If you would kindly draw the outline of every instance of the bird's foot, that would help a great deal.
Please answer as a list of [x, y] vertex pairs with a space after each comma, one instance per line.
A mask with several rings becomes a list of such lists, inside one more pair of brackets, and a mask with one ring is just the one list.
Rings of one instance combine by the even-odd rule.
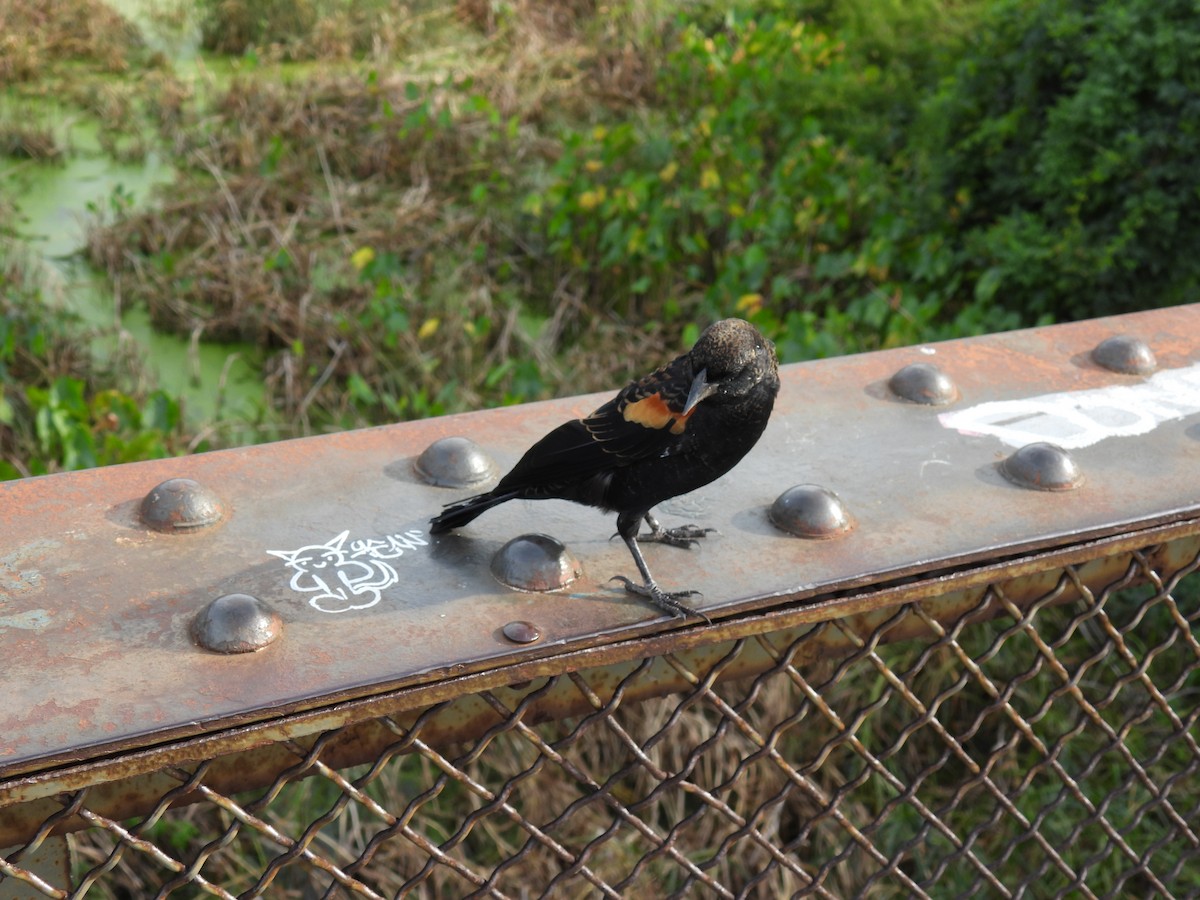
[[681, 598], [700, 596], [700, 592], [693, 590], [671, 592], [665, 591], [653, 581], [640, 585], [621, 575], [616, 575], [610, 581], [622, 581], [626, 591], [645, 598], [664, 611], [677, 618], [699, 618], [712, 625], [711, 620], [704, 614], [681, 602]]
[[698, 540], [716, 532], [716, 529], [702, 527], [691, 524], [686, 524], [672, 528], [657, 527], [645, 534], [639, 534], [636, 539], [640, 542], [648, 542], [665, 544], [686, 549], [698, 546]]

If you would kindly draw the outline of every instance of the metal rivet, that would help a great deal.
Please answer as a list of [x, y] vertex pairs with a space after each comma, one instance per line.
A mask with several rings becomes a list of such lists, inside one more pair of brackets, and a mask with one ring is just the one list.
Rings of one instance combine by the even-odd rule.
[[1153, 352], [1145, 342], [1130, 335], [1119, 335], [1104, 340], [1094, 348], [1091, 355], [1094, 362], [1112, 371], [1124, 374], [1139, 375], [1148, 375], [1156, 370], [1157, 362]]
[[483, 483], [496, 475], [497, 467], [488, 455], [473, 441], [464, 437], [447, 437], [435, 441], [426, 448], [414, 463], [416, 471], [427, 483], [437, 486], [459, 488], [469, 487]]
[[841, 500], [834, 492], [814, 484], [801, 484], [789, 488], [776, 499], [769, 511], [769, 519], [780, 529], [794, 535], [812, 539], [825, 539], [837, 537], [852, 530], [856, 524]]
[[163, 532], [175, 532], [196, 530], [217, 523], [224, 515], [222, 503], [214, 493], [193, 480], [186, 478], [172, 478], [156, 486], [143, 499], [140, 506], [140, 515], [143, 522], [152, 529]]
[[1018, 449], [1000, 464], [1000, 470], [1009, 480], [1020, 486], [1043, 491], [1065, 491], [1075, 489], [1083, 483], [1083, 476], [1067, 451], [1056, 445], [1044, 442], [1035, 442]]
[[218, 597], [205, 606], [192, 622], [191, 633], [194, 640], [201, 646], [214, 652], [231, 654], [260, 650], [276, 640], [282, 632], [283, 623], [279, 615], [260, 600], [249, 595], [236, 593]]
[[494, 556], [491, 565], [492, 574], [504, 584], [522, 591], [552, 591], [566, 587], [580, 576], [582, 571], [580, 564], [561, 542], [544, 534], [533, 533], [519, 536], [509, 541]]
[[505, 638], [515, 643], [526, 644], [538, 641], [542, 635], [535, 625], [527, 621], [512, 621], [503, 626], [502, 633]]
[[889, 388], [900, 398], [919, 404], [939, 406], [949, 404], [959, 397], [958, 391], [952, 380], [935, 365], [927, 363], [915, 363], [906, 366], [895, 373], [888, 382]]

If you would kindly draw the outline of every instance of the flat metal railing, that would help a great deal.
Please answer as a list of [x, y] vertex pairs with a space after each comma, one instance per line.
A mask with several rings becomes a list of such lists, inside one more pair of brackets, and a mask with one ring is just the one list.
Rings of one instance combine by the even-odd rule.
[[[422, 526], [441, 504], [464, 494], [428, 483], [493, 477], [548, 427], [597, 403], [584, 398], [0, 485], [0, 849], [0, 896], [788, 896], [1194, 896], [1200, 889], [1200, 578], [1200, 307], [1193, 306], [786, 367], [779, 409], [760, 445], [732, 474], [664, 511], [719, 530], [697, 551], [652, 547], [654, 572], [664, 584], [699, 588], [711, 625], [663, 620], [606, 581], [631, 565], [605, 516], [563, 503], [507, 504], [454, 535], [432, 540]], [[511, 537], [544, 533], [512, 558]], [[547, 588], [517, 592], [492, 573]]]

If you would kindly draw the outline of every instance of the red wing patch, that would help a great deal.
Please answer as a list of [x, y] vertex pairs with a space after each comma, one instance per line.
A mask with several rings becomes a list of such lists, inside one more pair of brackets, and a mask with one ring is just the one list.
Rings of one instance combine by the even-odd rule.
[[650, 428], [661, 429], [669, 428], [672, 434], [679, 435], [684, 433], [690, 413], [686, 416], [670, 407], [659, 393], [654, 393], [640, 400], [627, 404], [622, 411], [623, 419]]

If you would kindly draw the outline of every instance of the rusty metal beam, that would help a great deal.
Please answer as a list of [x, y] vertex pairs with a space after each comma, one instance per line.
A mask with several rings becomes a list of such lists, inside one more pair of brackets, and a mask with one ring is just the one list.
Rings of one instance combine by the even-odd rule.
[[[1032, 560], [1052, 571], [1047, 554], [1113, 540], [1108, 556], [1119, 557], [1121, 547], [1189, 539], [1200, 519], [1200, 480], [1197, 476], [1200, 306], [1186, 307], [786, 367], [778, 412], [760, 446], [731, 475], [664, 510], [720, 531], [696, 552], [661, 548], [652, 565], [663, 584], [702, 588], [712, 629], [663, 621], [606, 582], [631, 565], [604, 515], [564, 503], [508, 504], [458, 534], [431, 541], [423, 526], [441, 504], [469, 492], [431, 486], [421, 455], [436, 439], [469, 435], [504, 469], [544, 430], [598, 403], [585, 397], [224, 452], [0, 484], [0, 655], [5, 701], [0, 717], [0, 807], [48, 802], [53, 794], [111, 781], [113, 792], [157, 769], [253, 748], [570, 669], [611, 666], [665, 652], [715, 653], [723, 641], [836, 617], [876, 615], [924, 586], [945, 593], [998, 573], [988, 562], [1003, 557], [1008, 576]], [[582, 577], [557, 594], [515, 592], [493, 579], [490, 562], [509, 537], [545, 531], [564, 543], [581, 563]], [[771, 504], [791, 486], [814, 482], [841, 497], [854, 528], [830, 540], [807, 541], [780, 530]], [[196, 616], [229, 594], [251, 595], [258, 603], [231, 607], [263, 613], [261, 640], [279, 636], [258, 653], [218, 654], [201, 648]], [[1004, 464], [1018, 445], [1040, 438], [1066, 445], [1082, 480], [1073, 490], [1039, 491], [1014, 485]], [[1157, 371], [1124, 375], [1093, 361], [1092, 353], [1106, 338], [1135, 333], [1156, 356]], [[900, 399], [914, 379], [892, 377], [907, 365], [933, 362], [939, 371], [927, 396], [950, 401], [938, 407]], [[513, 643], [517, 621], [534, 643]]]
[[[0, 845], [26, 842], [41, 824], [63, 808], [60, 797], [86, 788], [88, 809], [115, 820], [148, 813], [198, 765], [206, 765], [204, 783], [224, 795], [266, 787], [281, 773], [300, 765], [319, 738], [322, 763], [337, 768], [367, 763], [394, 747], [409, 752], [403, 736], [420, 721], [416, 734], [425, 745], [440, 747], [477, 738], [503, 720], [485, 694], [510, 711], [534, 695], [523, 720], [528, 724], [591, 713], [594, 703], [569, 680], [551, 678], [573, 672], [602, 703], [608, 703], [623, 680], [645, 660], [653, 670], [621, 693], [626, 703], [686, 690], [689, 684], [664, 658], [669, 655], [690, 671], [703, 673], [730, 656], [737, 642], [748, 642], [718, 677], [717, 682], [756, 676], [777, 663], [765, 646], [781, 649], [807, 637], [791, 664], [799, 666], [846, 657], [863, 640], [909, 604], [920, 604], [925, 615], [948, 629], [968, 613], [977, 622], [1005, 613], [986, 593], [991, 585], [1020, 610], [1056, 591], [1053, 603], [1068, 603], [1079, 598], [1076, 582], [1064, 574], [1072, 566], [1080, 582], [1095, 593], [1120, 582], [1130, 587], [1140, 582], [1133, 554], [1145, 550], [1144, 562], [1155, 571], [1177, 572], [1200, 555], [1199, 520], [1099, 540], [1074, 547], [822, 598], [818, 603], [730, 621], [683, 633], [652, 634], [544, 658], [516, 662], [489, 670], [241, 728], [8, 781], [0, 787]], [[929, 636], [925, 618], [909, 613], [891, 623], [883, 643]], [[87, 827], [80, 817], [66, 817], [57, 822], [55, 834]], [[199, 795], [181, 793], [173, 800], [176, 805], [199, 801]], [[836, 621], [840, 627], [811, 634], [815, 624]]]

